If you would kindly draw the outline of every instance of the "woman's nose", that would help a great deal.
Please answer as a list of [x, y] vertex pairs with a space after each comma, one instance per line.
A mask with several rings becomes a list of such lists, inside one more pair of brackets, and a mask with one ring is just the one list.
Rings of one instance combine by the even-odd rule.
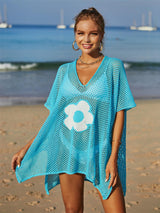
[[90, 41], [90, 36], [89, 35], [85, 35], [84, 40], [85, 42], [89, 43]]

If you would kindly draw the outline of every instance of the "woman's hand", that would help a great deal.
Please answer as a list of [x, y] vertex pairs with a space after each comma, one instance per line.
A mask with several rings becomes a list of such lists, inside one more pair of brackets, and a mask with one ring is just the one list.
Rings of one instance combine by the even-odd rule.
[[27, 151], [33, 142], [36, 136], [34, 136], [22, 149], [13, 156], [11, 163], [11, 167], [14, 172], [16, 168], [18, 166], [20, 166], [21, 162], [25, 155]]
[[114, 158], [110, 157], [106, 167], [106, 181], [110, 180], [109, 179], [109, 176], [111, 176], [110, 182], [108, 187], [109, 189], [112, 185], [113, 188], [116, 184], [118, 179], [118, 173], [117, 164], [117, 160]]
[[20, 166], [21, 162], [24, 157], [24, 156], [27, 151], [27, 150], [25, 147], [23, 148], [18, 152], [15, 154], [14, 155], [12, 158], [11, 165], [12, 170], [15, 171], [16, 167], [19, 166]]

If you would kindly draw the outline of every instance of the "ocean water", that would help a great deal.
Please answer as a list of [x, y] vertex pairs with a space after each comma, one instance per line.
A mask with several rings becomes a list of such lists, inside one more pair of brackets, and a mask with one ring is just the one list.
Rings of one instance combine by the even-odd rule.
[[[10, 29], [0, 29], [0, 106], [4, 105], [21, 104], [31, 104], [44, 102], [47, 97], [55, 77], [58, 66], [66, 62], [75, 60], [80, 55], [79, 51], [75, 52], [72, 48], [72, 43], [74, 39], [74, 34], [73, 29], [58, 30], [55, 26], [50, 27], [50, 26], [14, 26]], [[109, 56], [119, 58], [124, 62], [129, 83], [133, 94], [135, 98], [160, 98], [160, 28], [155, 32], [132, 31], [128, 28], [111, 27], [106, 29], [104, 41], [104, 47], [103, 54]]]

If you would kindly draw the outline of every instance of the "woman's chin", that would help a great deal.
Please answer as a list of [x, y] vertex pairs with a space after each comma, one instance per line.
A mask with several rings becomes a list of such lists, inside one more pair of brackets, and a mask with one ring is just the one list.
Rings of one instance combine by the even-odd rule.
[[91, 55], [97, 53], [95, 52], [100, 52], [96, 49], [86, 49], [82, 48], [81, 50], [83, 54], [87, 54]]

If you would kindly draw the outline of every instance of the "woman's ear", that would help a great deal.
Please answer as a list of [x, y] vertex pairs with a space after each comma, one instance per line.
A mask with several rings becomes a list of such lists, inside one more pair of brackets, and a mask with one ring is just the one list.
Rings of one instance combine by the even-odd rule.
[[103, 43], [103, 35], [101, 33], [99, 41], [101, 43]]

